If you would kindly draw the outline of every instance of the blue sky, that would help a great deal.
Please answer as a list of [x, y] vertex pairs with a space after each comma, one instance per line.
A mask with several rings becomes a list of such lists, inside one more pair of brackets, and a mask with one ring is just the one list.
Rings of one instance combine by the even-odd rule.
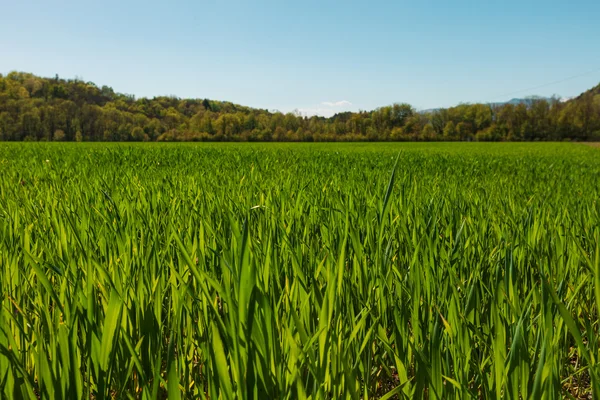
[[[498, 101], [530, 95], [576, 95], [600, 82], [600, 23], [600, 1], [513, 0], [497, 1], [238, 1], [86, 1], [44, 1], [8, 0], [3, 2], [0, 29], [0, 73], [16, 70], [31, 72], [44, 76], [79, 77], [98, 84], [112, 86], [116, 91], [149, 97], [159, 95], [226, 100], [255, 107], [329, 115], [340, 110], [367, 110], [396, 102], [407, 102], [420, 109], [454, 105], [463, 102]], [[586, 73], [591, 73], [551, 85], [546, 84]]]

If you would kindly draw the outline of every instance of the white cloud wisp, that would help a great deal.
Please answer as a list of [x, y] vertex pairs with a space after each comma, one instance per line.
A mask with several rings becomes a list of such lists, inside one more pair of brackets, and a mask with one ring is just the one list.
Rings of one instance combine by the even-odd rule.
[[352, 103], [346, 100], [340, 100], [342, 101], [332, 102], [322, 102], [322, 105], [330, 107], [338, 107], [351, 106], [352, 104]]

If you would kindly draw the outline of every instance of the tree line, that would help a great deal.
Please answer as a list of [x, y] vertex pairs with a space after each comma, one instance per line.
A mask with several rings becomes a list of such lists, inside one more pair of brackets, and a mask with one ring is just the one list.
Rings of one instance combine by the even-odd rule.
[[182, 99], [171, 96], [137, 99], [131, 95], [116, 93], [112, 88], [77, 79], [45, 78], [22, 72], [12, 72], [4, 76], [0, 74], [0, 140], [9, 141], [437, 141], [467, 141], [600, 140], [600, 85], [569, 101], [535, 98], [521, 104], [462, 104], [455, 107], [418, 113], [411, 105], [405, 103], [382, 107], [372, 111], [346, 112], [327, 118], [316, 116], [308, 117], [292, 113], [282, 113], [242, 106], [227, 102], [204, 99]]

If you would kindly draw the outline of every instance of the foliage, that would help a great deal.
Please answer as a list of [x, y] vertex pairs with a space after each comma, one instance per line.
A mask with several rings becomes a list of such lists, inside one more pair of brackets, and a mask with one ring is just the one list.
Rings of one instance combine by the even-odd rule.
[[[54, 140], [81, 141], [383, 141], [492, 140], [496, 141], [541, 140], [600, 140], [600, 85], [567, 103], [555, 100], [533, 99], [520, 105], [464, 104], [451, 108], [419, 113], [408, 104], [395, 104], [367, 112], [344, 112], [329, 118], [314, 116], [309, 118], [292, 113], [284, 114], [205, 99], [181, 99], [174, 97], [161, 97], [136, 99], [130, 95], [115, 93], [112, 88], [78, 80], [38, 77], [28, 73], [12, 72], [4, 77], [0, 75], [0, 140], [50, 141]], [[58, 138], [53, 134], [59, 130], [65, 135]]]

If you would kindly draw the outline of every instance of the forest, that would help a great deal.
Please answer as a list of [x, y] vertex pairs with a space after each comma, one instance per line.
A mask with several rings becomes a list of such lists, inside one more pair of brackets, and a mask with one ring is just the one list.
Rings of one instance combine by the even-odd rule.
[[46, 78], [23, 72], [11, 72], [5, 75], [0, 74], [0, 140], [7, 141], [474, 141], [600, 141], [600, 85], [570, 100], [534, 98], [524, 104], [463, 104], [453, 107], [420, 113], [409, 104], [399, 103], [369, 111], [339, 113], [330, 118], [316, 116], [308, 117], [293, 113], [284, 113], [246, 107], [229, 102], [204, 99], [183, 99], [172, 96], [137, 99], [132, 95], [118, 93], [108, 86], [99, 87], [95, 84], [78, 79]]

